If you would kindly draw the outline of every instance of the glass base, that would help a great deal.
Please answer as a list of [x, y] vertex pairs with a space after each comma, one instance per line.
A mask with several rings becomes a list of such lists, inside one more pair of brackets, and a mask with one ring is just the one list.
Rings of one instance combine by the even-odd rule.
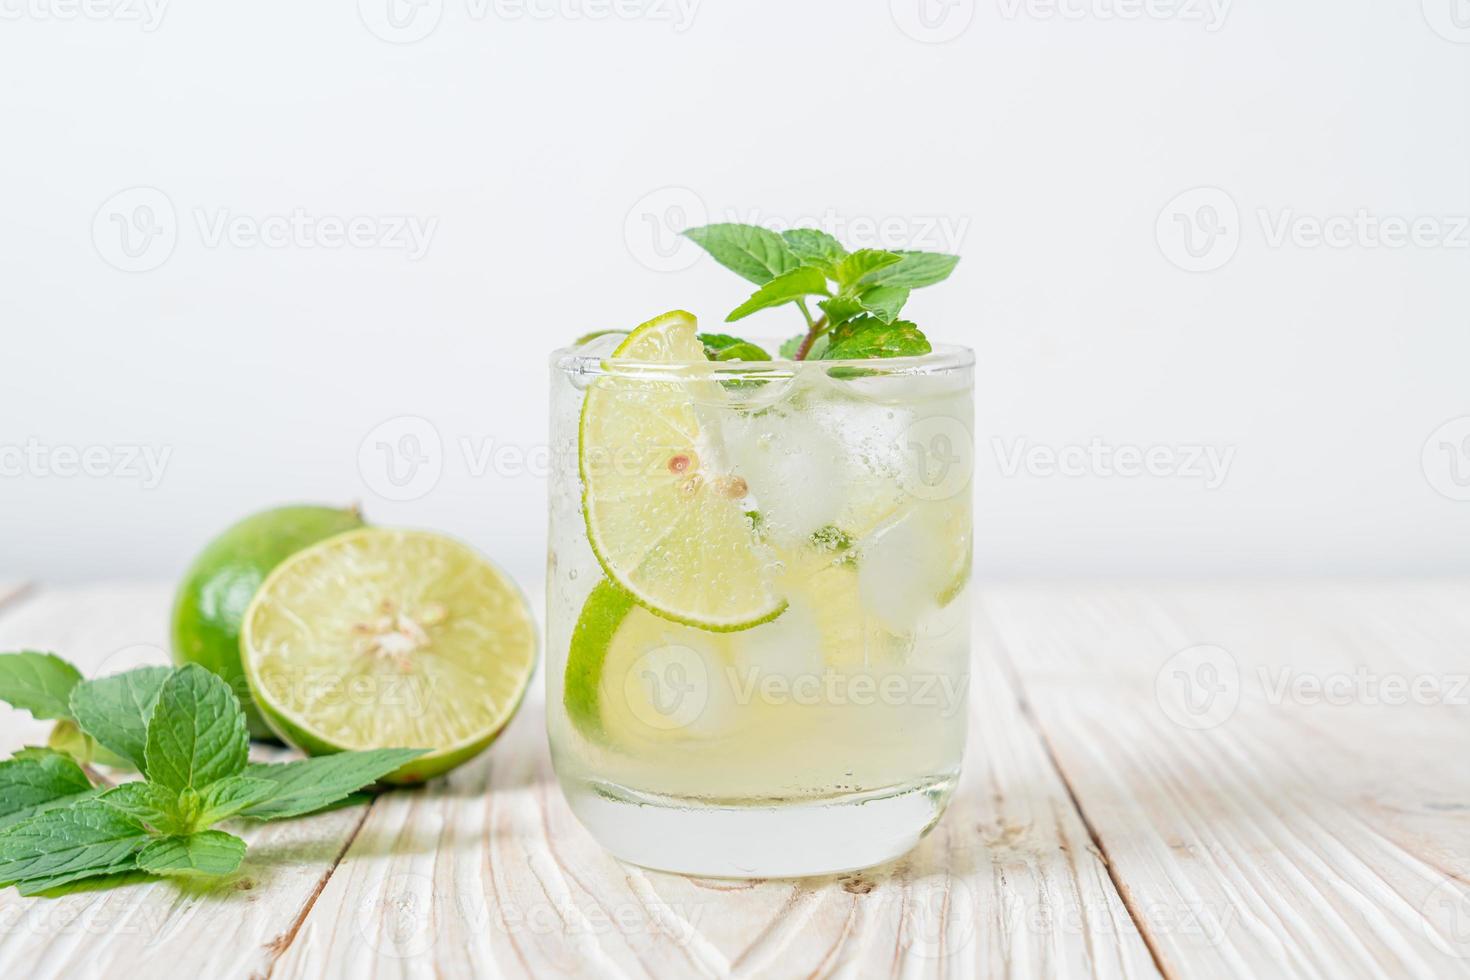
[[779, 878], [827, 875], [870, 868], [906, 854], [935, 824], [944, 810], [958, 777], [955, 772], [904, 785], [811, 800], [711, 801], [647, 794], [608, 782], [562, 780], [572, 811], [603, 847], [620, 859], [650, 869], [706, 877], [739, 878]]

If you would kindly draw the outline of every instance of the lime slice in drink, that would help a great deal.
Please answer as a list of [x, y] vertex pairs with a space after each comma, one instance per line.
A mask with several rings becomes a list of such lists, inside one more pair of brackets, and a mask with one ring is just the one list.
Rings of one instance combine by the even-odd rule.
[[588, 541], [608, 577], [640, 604], [663, 618], [713, 631], [743, 630], [777, 617], [786, 604], [773, 585], [772, 558], [758, 539], [744, 500], [750, 491], [743, 479], [723, 471], [717, 448], [699, 413], [719, 413], [729, 397], [712, 377], [699, 377], [698, 366], [707, 363], [693, 315], [675, 310], [639, 326], [615, 349], [608, 362], [627, 361], [627, 371], [598, 377], [587, 390], [580, 420], [579, 458]]
[[535, 664], [536, 640], [532, 616], [520, 591], [507, 576], [466, 545], [431, 532], [369, 528], [338, 535], [296, 554], [271, 572], [245, 613], [240, 657], [253, 696], [268, 724], [285, 739], [310, 754], [392, 747], [427, 748], [431, 752], [388, 777], [389, 782], [416, 783], [455, 767], [483, 750], [516, 712]]
[[590, 593], [573, 633], [565, 677], [564, 702], [569, 719], [586, 736], [600, 742], [613, 742], [628, 748], [643, 744], [729, 734], [728, 724], [737, 721], [724, 672], [731, 659], [732, 634], [705, 631], [656, 616], [634, 602], [630, 594], [605, 579]]
[[617, 585], [605, 579], [591, 591], [572, 634], [562, 696], [569, 720], [588, 739], [631, 749], [661, 741], [732, 737], [762, 723], [766, 709], [759, 693], [768, 678], [779, 677], [785, 685], [806, 674], [817, 682], [830, 670], [893, 669], [907, 648], [904, 640], [891, 634], [862, 608], [856, 567], [822, 548], [782, 556], [780, 582], [791, 599], [788, 607], [777, 619], [740, 632], [711, 632], [668, 621], [645, 610]]

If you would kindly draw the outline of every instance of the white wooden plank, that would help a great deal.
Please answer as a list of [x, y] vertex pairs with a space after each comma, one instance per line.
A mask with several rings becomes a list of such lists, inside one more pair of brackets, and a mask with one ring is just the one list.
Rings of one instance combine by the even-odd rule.
[[484, 976], [952, 976], [1040, 975], [1156, 978], [1157, 972], [1059, 780], [988, 650], [980, 650], [972, 686], [972, 729], [965, 774], [953, 805], [934, 832], [907, 858], [865, 874], [817, 880], [736, 882], [693, 879], [636, 869], [607, 856], [571, 816], [554, 781], [545, 744], [543, 705], [534, 696], [489, 754], [420, 792], [394, 794], [379, 800], [274, 973], [274, 978]]
[[[1170, 977], [1442, 977], [1470, 975], [1470, 771], [1463, 763], [1470, 740], [1464, 681], [1470, 666], [1470, 583], [1371, 584], [1009, 590], [987, 594], [982, 608], [1081, 807], [1098, 835], [1131, 908]], [[1389, 703], [1385, 680], [1396, 677], [1434, 689], [1438, 703]], [[1337, 703], [1314, 703], [1295, 686], [1303, 676], [1325, 681]]]
[[[305, 910], [364, 817], [367, 808], [357, 807], [294, 821], [229, 827], [251, 843], [246, 861], [237, 874], [214, 885], [184, 885], [161, 881], [51, 899], [22, 898], [14, 889], [0, 890], [0, 977], [232, 977], [265, 976], [288, 943]], [[165, 643], [170, 590], [164, 587], [112, 586], [28, 595], [0, 612], [0, 650], [24, 648], [51, 650], [72, 660], [87, 673], [151, 662], [166, 663]], [[25, 745], [43, 743], [50, 725], [0, 704], [0, 755]]]

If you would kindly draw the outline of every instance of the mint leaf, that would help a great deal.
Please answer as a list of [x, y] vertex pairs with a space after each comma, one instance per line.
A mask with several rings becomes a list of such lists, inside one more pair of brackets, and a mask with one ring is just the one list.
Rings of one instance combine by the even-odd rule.
[[91, 782], [77, 763], [66, 755], [49, 750], [33, 749], [0, 764], [0, 827], [25, 819], [47, 807], [67, 804], [77, 797], [93, 792]]
[[836, 238], [821, 230], [808, 228], [797, 228], [784, 231], [781, 236], [791, 251], [805, 263], [834, 265], [839, 262], [847, 255], [847, 251]]
[[145, 667], [101, 679], [81, 682], [71, 692], [71, 712], [81, 729], [94, 740], [140, 770], [144, 770], [147, 729], [159, 692], [174, 670], [167, 667]]
[[738, 360], [742, 361], [761, 360], [770, 360], [769, 354], [761, 347], [751, 342], [727, 334], [711, 333], [700, 333], [698, 338], [704, 346], [706, 356], [713, 361], [721, 361]]
[[147, 726], [144, 770], [150, 781], [173, 790], [202, 789], [212, 782], [242, 773], [248, 758], [248, 734], [243, 710], [226, 681], [199, 665], [191, 664], [173, 671], [163, 684]]
[[157, 784], [144, 781], [126, 782], [101, 794], [98, 801], [117, 810], [163, 834], [187, 833], [191, 828], [191, 815], [186, 813], [181, 805], [180, 794]]
[[237, 775], [213, 783], [200, 794], [198, 815], [193, 819], [193, 829], [201, 830], [278, 797], [280, 790], [279, 784], [274, 780], [241, 775]]
[[837, 326], [863, 313], [864, 309], [856, 297], [848, 293], [844, 293], [827, 300], [820, 301], [818, 305], [826, 315], [830, 326]]
[[910, 293], [908, 288], [897, 286], [876, 286], [865, 290], [858, 296], [858, 302], [865, 311], [871, 313], [885, 323], [892, 323], [908, 300]]
[[863, 317], [851, 322], [840, 337], [835, 338], [822, 355], [822, 359], [856, 359], [880, 357], [914, 356], [929, 353], [931, 345], [916, 325], [910, 321], [898, 320], [888, 325], [875, 317]]
[[0, 699], [29, 712], [38, 720], [70, 718], [69, 697], [73, 687], [83, 678], [77, 668], [54, 654], [29, 651], [0, 654]]
[[901, 261], [871, 273], [865, 278], [866, 283], [901, 287], [913, 289], [935, 284], [948, 278], [959, 260], [958, 256], [941, 253], [914, 251], [899, 251]]
[[278, 794], [268, 801], [248, 808], [242, 815], [263, 819], [275, 819], [298, 816], [318, 810], [383, 777], [425, 753], [419, 749], [379, 749], [356, 752], [347, 752], [288, 763], [250, 765], [245, 772], [247, 777], [270, 780], [276, 784]]
[[95, 875], [113, 873], [133, 867], [136, 855], [150, 840], [147, 830], [135, 819], [94, 799], [61, 809], [50, 810], [0, 830], [0, 887], [35, 879], [44, 879], [48, 888]]
[[846, 287], [854, 285], [882, 270], [902, 262], [901, 254], [884, 250], [870, 249], [861, 249], [845, 257], [835, 269], [835, 277], [842, 286]]
[[762, 309], [786, 303], [810, 295], [829, 296], [826, 277], [821, 270], [811, 267], [801, 267], [774, 278], [760, 287], [754, 294], [726, 317], [727, 322], [734, 322]]
[[184, 835], [167, 837], [151, 843], [137, 855], [137, 866], [153, 874], [177, 876], [216, 876], [230, 874], [237, 870], [242, 862], [246, 851], [245, 841], [225, 832], [210, 830]]
[[800, 261], [780, 235], [759, 226], [730, 223], [721, 223], [688, 229], [683, 234], [708, 252], [716, 261], [750, 281], [761, 285], [800, 266]]

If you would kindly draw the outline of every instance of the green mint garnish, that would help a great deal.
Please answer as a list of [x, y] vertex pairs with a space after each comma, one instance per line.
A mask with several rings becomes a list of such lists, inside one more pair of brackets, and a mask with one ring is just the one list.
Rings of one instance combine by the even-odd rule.
[[0, 887], [14, 885], [27, 896], [92, 879], [108, 885], [132, 872], [171, 876], [217, 876], [235, 872], [245, 856], [245, 842], [212, 826], [230, 818], [279, 819], [320, 811], [353, 798], [357, 792], [425, 753], [417, 749], [382, 749], [269, 765], [249, 765], [245, 714], [226, 681], [200, 666], [145, 668], [89, 682], [74, 667], [52, 654], [0, 654], [0, 698], [42, 717], [60, 719], [97, 747], [136, 765], [144, 778], [109, 788], [99, 784], [71, 755], [51, 749], [27, 748], [0, 764]]
[[53, 654], [24, 651], [0, 655], [0, 699], [29, 712], [39, 720], [71, 718], [69, 700], [72, 689], [82, 678], [81, 673], [72, 665]]
[[162, 686], [147, 725], [144, 771], [149, 781], [180, 792], [201, 788], [242, 772], [247, 764], [249, 738], [243, 711], [231, 689], [215, 673], [193, 663], [171, 673]]
[[[732, 322], [774, 306], [795, 305], [807, 324], [805, 332], [780, 346], [783, 359], [857, 359], [909, 356], [926, 353], [932, 348], [916, 324], [898, 318], [913, 289], [939, 283], [950, 275], [958, 261], [958, 256], [910, 250], [860, 249], [849, 253], [833, 236], [815, 229], [795, 229], [779, 234], [757, 226], [725, 223], [688, 229], [685, 233], [720, 263], [760, 287], [727, 317]], [[821, 315], [814, 317], [808, 301], [817, 305]]]
[[100, 745], [126, 760], [139, 771], [144, 770], [148, 722], [164, 683], [173, 672], [168, 667], [147, 667], [96, 680], [84, 681], [76, 685], [71, 694], [71, 714], [82, 730]]
[[44, 749], [26, 749], [12, 758], [0, 763], [0, 827], [25, 819], [60, 803], [68, 802], [92, 791], [92, 784], [80, 766], [67, 755]]
[[158, 839], [151, 842], [137, 854], [137, 867], [152, 874], [187, 876], [216, 876], [229, 874], [238, 869], [245, 855], [246, 845], [243, 840], [225, 832], [210, 830]]
[[706, 356], [713, 361], [735, 361], [770, 360], [769, 354], [757, 344], [727, 334], [709, 333], [702, 333], [697, 335], [704, 348]]

